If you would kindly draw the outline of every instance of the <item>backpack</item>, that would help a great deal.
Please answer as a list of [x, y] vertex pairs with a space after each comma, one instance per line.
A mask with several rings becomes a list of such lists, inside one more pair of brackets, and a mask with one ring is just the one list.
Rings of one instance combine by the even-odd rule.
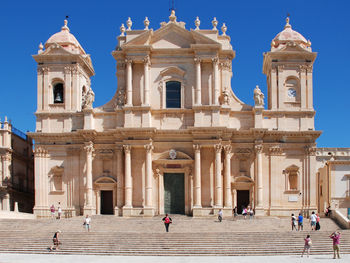
[[170, 221], [169, 217], [165, 217], [164, 223], [169, 224], [170, 222]]

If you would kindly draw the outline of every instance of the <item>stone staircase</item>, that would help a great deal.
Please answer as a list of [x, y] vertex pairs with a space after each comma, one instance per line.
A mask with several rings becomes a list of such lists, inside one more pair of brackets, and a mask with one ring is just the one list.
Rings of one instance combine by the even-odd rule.
[[[0, 220], [0, 253], [33, 253], [37, 254], [54, 253], [58, 254], [115, 255], [169, 256], [212, 255], [228, 256], [241, 255], [293, 255], [302, 253], [305, 235], [310, 234], [313, 242], [311, 254], [332, 254], [332, 241], [328, 236], [339, 227], [330, 219], [321, 219], [321, 231], [311, 232], [309, 224], [305, 221], [303, 232], [290, 231], [290, 218], [264, 217], [251, 220], [225, 218], [220, 224], [215, 217], [201, 218], [195, 218], [177, 215], [172, 217], [173, 223], [170, 227], [170, 232], [166, 233], [160, 217], [148, 218], [123, 218], [107, 216], [93, 216], [91, 232], [87, 233], [83, 226], [83, 217], [57, 220], [53, 219], [21, 220]], [[61, 240], [63, 244], [60, 250], [50, 253], [47, 248], [51, 246], [53, 233], [58, 229], [62, 231]], [[341, 243], [341, 253], [350, 254], [350, 230], [341, 230], [342, 234]]]

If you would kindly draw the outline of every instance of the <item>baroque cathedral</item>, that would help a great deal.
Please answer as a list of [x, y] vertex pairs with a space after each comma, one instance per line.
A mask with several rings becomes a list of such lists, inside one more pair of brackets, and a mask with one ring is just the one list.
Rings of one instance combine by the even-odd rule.
[[158, 30], [149, 29], [149, 19], [144, 19], [144, 29], [138, 30], [133, 29], [130, 17], [121, 28], [117, 46], [112, 54], [116, 62], [118, 85], [113, 98], [107, 103], [99, 107], [92, 107], [95, 96], [89, 79], [95, 74], [91, 59], [69, 29], [66, 20], [60, 32], [52, 35], [33, 57], [37, 63], [37, 93], [36, 130], [29, 134], [35, 141], [35, 199], [34, 214], [39, 217], [49, 217], [49, 206], [59, 202], [66, 216], [101, 214], [113, 214], [117, 216], [152, 216], [167, 213], [185, 214], [197, 217], [215, 214], [220, 208], [225, 215], [232, 215], [232, 209], [251, 206], [257, 215], [288, 215], [302, 211], [306, 214], [313, 210], [323, 208], [323, 204], [318, 204], [318, 188], [316, 150], [316, 139], [322, 134], [314, 128], [313, 85], [313, 65], [317, 54], [311, 50], [311, 42], [292, 29], [288, 17], [283, 30], [273, 38], [270, 50], [263, 55], [263, 71], [267, 80], [267, 94], [263, 94], [257, 85], [254, 91], [254, 105], [247, 105], [238, 98], [231, 86], [232, 70], [231, 64], [235, 56], [225, 24], [219, 29], [218, 21], [214, 17], [211, 29], [200, 29], [200, 19], [195, 20], [195, 29], [188, 30], [172, 11], [168, 22], [162, 22]]

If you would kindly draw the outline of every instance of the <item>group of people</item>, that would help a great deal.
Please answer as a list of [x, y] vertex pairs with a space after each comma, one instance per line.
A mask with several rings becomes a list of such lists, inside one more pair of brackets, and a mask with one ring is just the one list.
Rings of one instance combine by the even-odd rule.
[[[58, 202], [58, 205], [57, 210], [54, 205], [53, 203], [50, 207], [51, 218], [54, 219], [56, 218], [57, 219], [61, 219], [62, 214], [62, 210], [60, 202]], [[57, 217], [56, 216], [56, 210], [57, 212]]]
[[[300, 212], [297, 218], [292, 212], [291, 217], [291, 226], [292, 230], [301, 231], [303, 230], [303, 224], [304, 218], [302, 214]], [[318, 231], [316, 230], [320, 230], [321, 226], [320, 225], [320, 216], [314, 212], [313, 211], [309, 219], [311, 226], [311, 230]]]
[[[337, 257], [340, 258], [340, 239], [341, 233], [338, 231], [334, 231], [329, 237], [332, 239], [333, 243], [333, 258], [336, 259]], [[307, 253], [307, 257], [309, 257], [311, 246], [312, 248], [312, 241], [310, 235], [307, 235], [305, 239], [304, 240], [304, 248], [302, 253], [301, 256], [302, 257], [304, 256], [305, 250]]]

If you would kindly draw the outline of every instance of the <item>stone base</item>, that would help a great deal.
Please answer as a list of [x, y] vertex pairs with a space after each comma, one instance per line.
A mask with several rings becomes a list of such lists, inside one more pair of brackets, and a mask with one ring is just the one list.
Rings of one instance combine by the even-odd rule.
[[116, 216], [120, 216], [122, 212], [121, 209], [120, 209], [117, 207], [115, 207], [114, 210], [114, 215]]
[[203, 216], [203, 212], [202, 207], [194, 207], [192, 212], [192, 216], [195, 217], [201, 217]]
[[230, 207], [224, 207], [223, 210], [223, 216], [226, 217], [232, 217], [233, 215], [233, 209]]
[[131, 207], [125, 207], [125, 205], [122, 209], [122, 216], [125, 217], [129, 217], [133, 216], [133, 208]]
[[255, 216], [266, 216], [265, 210], [262, 208], [255, 208]]
[[93, 207], [84, 207], [83, 215], [85, 216], [87, 215], [92, 216], [90, 215], [95, 215], [96, 213], [96, 209]]
[[155, 214], [154, 208], [144, 208], [143, 211], [144, 216], [147, 217], [153, 217]]

